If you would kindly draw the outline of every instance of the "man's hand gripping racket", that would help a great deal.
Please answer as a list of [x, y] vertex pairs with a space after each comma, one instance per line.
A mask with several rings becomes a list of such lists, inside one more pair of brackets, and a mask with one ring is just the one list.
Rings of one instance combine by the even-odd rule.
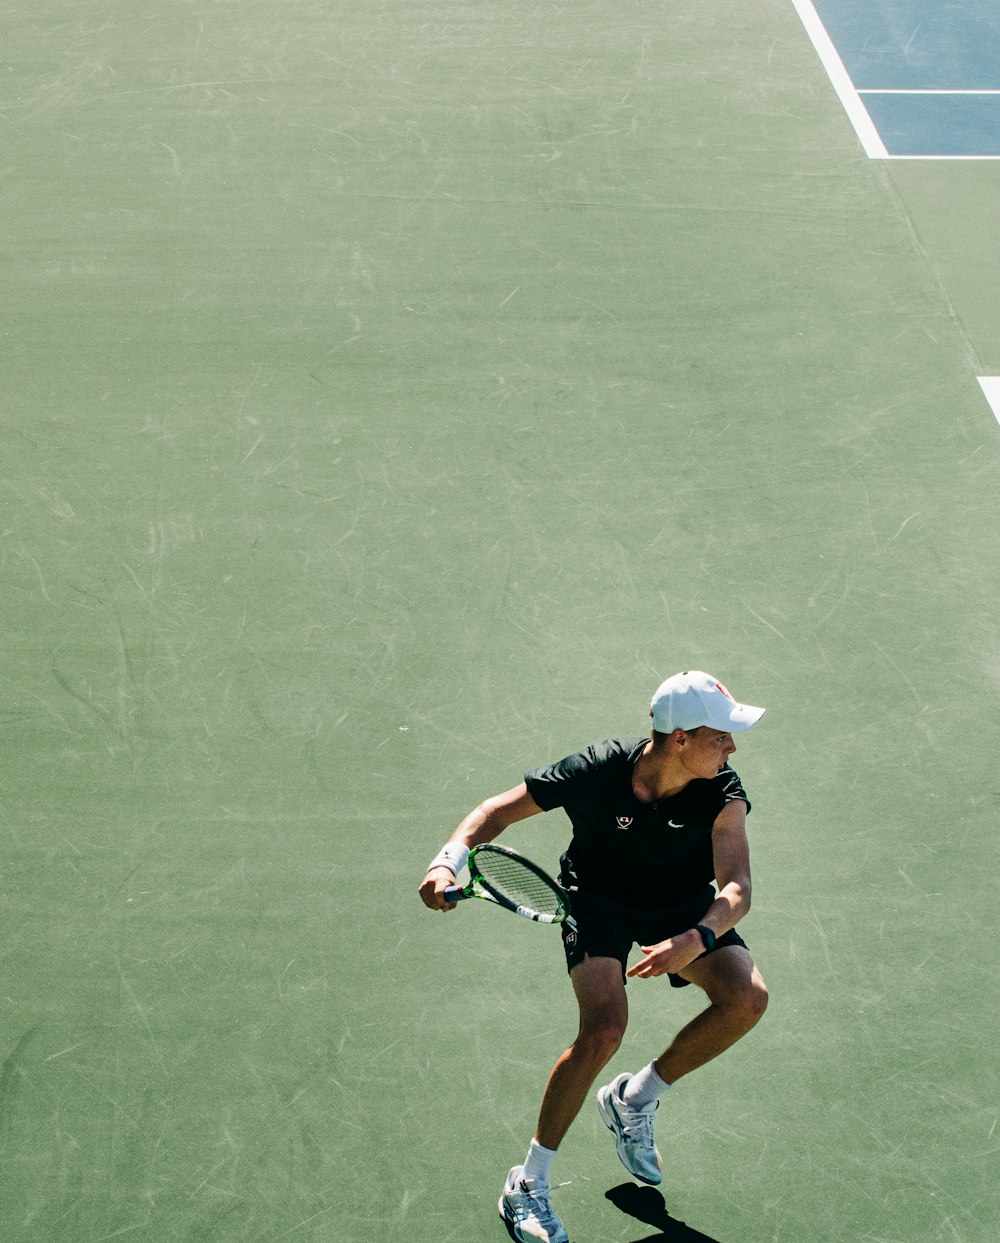
[[485, 900], [532, 921], [551, 924], [565, 923], [575, 928], [571, 913], [569, 894], [541, 868], [509, 848], [490, 843], [473, 848], [468, 860], [470, 879], [466, 886], [450, 886], [443, 895], [446, 902], [456, 902], [471, 898]]

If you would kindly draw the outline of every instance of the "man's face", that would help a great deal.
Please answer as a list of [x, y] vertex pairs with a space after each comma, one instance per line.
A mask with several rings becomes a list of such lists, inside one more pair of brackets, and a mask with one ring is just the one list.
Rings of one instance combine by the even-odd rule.
[[722, 732], [709, 727], [703, 727], [695, 732], [685, 735], [685, 744], [680, 753], [684, 765], [694, 776], [708, 779], [713, 778], [720, 772], [736, 749], [731, 733]]

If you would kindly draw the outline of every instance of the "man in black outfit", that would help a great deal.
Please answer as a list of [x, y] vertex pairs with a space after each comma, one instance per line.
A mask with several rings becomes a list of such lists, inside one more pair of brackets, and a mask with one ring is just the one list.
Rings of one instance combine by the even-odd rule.
[[[494, 839], [511, 823], [561, 806], [571, 821], [574, 836], [561, 861], [561, 883], [571, 891], [576, 930], [562, 926], [567, 965], [580, 1010], [580, 1033], [552, 1070], [525, 1162], [510, 1171], [498, 1208], [519, 1243], [568, 1243], [568, 1234], [550, 1204], [550, 1174], [556, 1151], [599, 1073], [619, 1048], [627, 1022], [626, 978], [647, 979], [667, 975], [673, 987], [696, 984], [706, 993], [710, 1005], [685, 1026], [662, 1054], [635, 1075], [622, 1074], [597, 1091], [598, 1110], [615, 1139], [620, 1160], [634, 1176], [651, 1185], [661, 1182], [661, 1165], [653, 1134], [653, 1116], [662, 1094], [676, 1081], [725, 1051], [757, 1023], [767, 1006], [767, 990], [744, 942], [734, 929], [750, 908], [750, 865], [745, 823], [750, 804], [737, 774], [726, 763], [736, 749], [732, 735], [754, 726], [765, 710], [736, 703], [721, 682], [709, 674], [692, 670], [667, 679], [652, 698], [652, 737], [608, 740], [528, 774], [520, 785], [484, 802], [467, 815], [427, 871], [419, 895], [431, 909], [454, 909], [443, 897], [474, 846]], [[640, 945], [644, 958], [628, 969], [627, 958], [634, 943]]]

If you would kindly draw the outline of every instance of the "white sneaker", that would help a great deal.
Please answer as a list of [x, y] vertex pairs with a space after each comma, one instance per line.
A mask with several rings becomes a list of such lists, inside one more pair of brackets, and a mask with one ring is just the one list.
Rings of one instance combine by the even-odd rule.
[[622, 1073], [611, 1083], [598, 1090], [597, 1103], [602, 1118], [608, 1128], [616, 1135], [618, 1155], [625, 1168], [635, 1177], [650, 1185], [659, 1185], [662, 1180], [662, 1162], [654, 1138], [654, 1113], [660, 1102], [655, 1101], [640, 1110], [629, 1109], [622, 1099], [623, 1088], [631, 1076]]
[[511, 1169], [498, 1204], [499, 1215], [508, 1225], [518, 1243], [569, 1243], [568, 1235], [562, 1223], [553, 1211], [549, 1203], [550, 1189], [547, 1185], [522, 1178], [523, 1166], [516, 1166]]

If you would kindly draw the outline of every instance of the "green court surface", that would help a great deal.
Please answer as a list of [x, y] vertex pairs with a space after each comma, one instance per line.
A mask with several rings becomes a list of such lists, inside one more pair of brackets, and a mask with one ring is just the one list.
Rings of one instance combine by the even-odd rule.
[[[705, 667], [769, 713], [733, 759], [752, 799], [755, 907], [742, 928], [773, 994], [768, 1016], [734, 1051], [677, 1085], [658, 1116], [665, 1199], [635, 1197], [595, 1108], [584, 1110], [560, 1152], [558, 1205], [574, 1243], [995, 1243], [1000, 1218], [995, 916], [989, 867], [996, 854], [1000, 431], [975, 377], [1000, 372], [994, 217], [1000, 165], [880, 165], [866, 159], [791, 4], [409, 0], [163, 0], [155, 5], [40, 0], [5, 6], [0, 182], [3, 210], [2, 606], [0, 1236], [6, 1243], [504, 1241], [495, 1203], [507, 1168], [523, 1158], [547, 1072], [576, 1030], [557, 934], [471, 903], [446, 917], [425, 912], [415, 893], [428, 860], [470, 806], [593, 739], [645, 731], [649, 694], [672, 671]], [[611, 1071], [636, 1069], [657, 1054], [699, 999], [643, 980], [630, 985], [633, 1023]], [[553, 867], [568, 833], [556, 812], [512, 829], [505, 839]]]

